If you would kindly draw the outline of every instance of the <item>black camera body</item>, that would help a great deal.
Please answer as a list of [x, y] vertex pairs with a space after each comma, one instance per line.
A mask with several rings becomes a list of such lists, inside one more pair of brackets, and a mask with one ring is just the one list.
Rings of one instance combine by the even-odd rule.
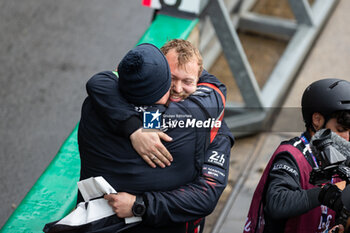
[[347, 185], [348, 184], [350, 183], [350, 167], [344, 163], [337, 165], [330, 165], [324, 168], [315, 168], [311, 171], [309, 180], [310, 184], [317, 185], [321, 185], [325, 183], [329, 182], [335, 177], [339, 178], [342, 180], [346, 181]]
[[335, 177], [339, 178], [343, 180], [348, 184], [350, 183], [350, 170], [349, 163], [350, 165], [350, 160], [342, 154], [335, 148], [332, 146], [333, 142], [331, 138], [331, 130], [327, 129], [322, 133], [320, 137], [312, 142], [315, 149], [315, 155], [319, 163], [317, 168], [313, 168], [310, 174], [310, 178], [309, 183], [315, 185], [321, 185], [325, 183], [330, 182]]

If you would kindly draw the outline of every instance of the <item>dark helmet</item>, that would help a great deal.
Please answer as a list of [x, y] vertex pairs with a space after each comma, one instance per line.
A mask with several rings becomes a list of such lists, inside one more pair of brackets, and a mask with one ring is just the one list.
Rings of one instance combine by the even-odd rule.
[[330, 118], [332, 113], [342, 110], [350, 110], [350, 82], [345, 80], [337, 79], [324, 79], [317, 81], [308, 86], [304, 92], [302, 99], [302, 112], [304, 121], [307, 127], [312, 126], [312, 117], [313, 113], [317, 112], [321, 114], [325, 117], [327, 123]]

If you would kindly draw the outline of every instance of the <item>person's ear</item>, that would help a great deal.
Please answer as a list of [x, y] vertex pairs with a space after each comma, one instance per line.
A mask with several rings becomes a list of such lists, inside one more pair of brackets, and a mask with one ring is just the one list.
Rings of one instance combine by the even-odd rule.
[[312, 124], [314, 128], [316, 131], [320, 130], [323, 126], [325, 122], [325, 119], [324, 118], [320, 113], [316, 112], [317, 113], [313, 113], [312, 118]]

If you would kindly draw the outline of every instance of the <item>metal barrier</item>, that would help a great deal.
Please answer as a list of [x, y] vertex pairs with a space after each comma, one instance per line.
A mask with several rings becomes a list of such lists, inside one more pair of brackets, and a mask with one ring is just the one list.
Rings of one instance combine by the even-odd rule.
[[[256, 0], [243, 0], [226, 1], [226, 6], [224, 0], [211, 0], [205, 11], [209, 17], [217, 36], [221, 46], [214, 46], [217, 55], [220, 51], [220, 47], [223, 48], [223, 52], [234, 76], [244, 101], [244, 104], [238, 103], [228, 103], [226, 108], [225, 119], [230, 129], [234, 131], [236, 136], [254, 133], [263, 129], [273, 115], [273, 109], [280, 105], [287, 90], [321, 29], [330, 13], [334, 8], [338, 0], [316, 0], [311, 7], [307, 0], [288, 0], [296, 20], [297, 21], [283, 19], [275, 17], [257, 14], [250, 11]], [[263, 34], [290, 38], [288, 45], [262, 89], [259, 88], [256, 80], [239, 39], [235, 28], [238, 28]], [[215, 56], [209, 60], [215, 60]], [[201, 49], [205, 51], [204, 45]], [[203, 41], [209, 41], [208, 38]]]

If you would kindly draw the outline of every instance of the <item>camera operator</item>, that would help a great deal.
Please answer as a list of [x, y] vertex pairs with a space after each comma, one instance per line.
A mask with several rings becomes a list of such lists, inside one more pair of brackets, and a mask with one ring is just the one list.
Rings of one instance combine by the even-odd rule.
[[320, 129], [328, 128], [349, 142], [350, 126], [350, 82], [344, 80], [334, 79], [324, 79], [315, 82], [308, 86], [304, 92], [302, 99], [302, 112], [306, 130], [300, 137], [296, 137], [288, 141], [282, 142], [271, 158], [260, 180], [253, 197], [244, 231], [245, 232], [274, 232], [320, 233], [329, 230], [334, 224], [335, 216], [335, 212], [329, 208], [334, 203], [329, 200], [341, 196], [341, 190], [332, 184], [326, 185], [327, 189], [309, 184], [309, 176], [312, 168], [319, 166], [319, 162], [310, 148], [310, 141], [312, 136]]

